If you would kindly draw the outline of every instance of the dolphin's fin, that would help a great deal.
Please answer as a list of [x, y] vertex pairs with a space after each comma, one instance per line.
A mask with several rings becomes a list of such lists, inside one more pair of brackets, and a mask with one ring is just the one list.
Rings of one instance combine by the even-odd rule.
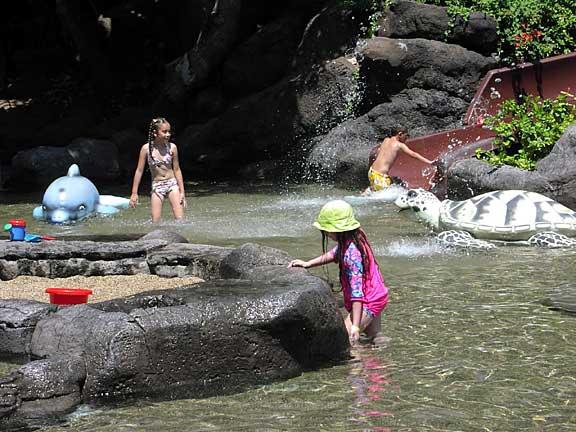
[[119, 212], [119, 209], [115, 207], [107, 205], [98, 204], [96, 207], [96, 212], [102, 215], [111, 215], [115, 214]]
[[99, 201], [99, 205], [110, 206], [120, 209], [125, 209], [129, 207], [130, 200], [126, 198], [109, 195], [100, 195]]
[[38, 206], [36, 207], [35, 207], [32, 213], [33, 217], [36, 219], [44, 219], [44, 212], [42, 208], [42, 206]]
[[79, 168], [77, 164], [72, 164], [69, 168], [67, 174], [67, 176], [80, 176], [80, 172]]

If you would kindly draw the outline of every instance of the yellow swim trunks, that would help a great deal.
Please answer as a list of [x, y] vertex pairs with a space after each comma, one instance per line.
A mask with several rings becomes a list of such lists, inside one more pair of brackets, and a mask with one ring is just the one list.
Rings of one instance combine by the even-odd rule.
[[370, 187], [372, 191], [379, 191], [389, 187], [392, 185], [392, 178], [388, 175], [382, 174], [370, 168], [368, 172], [368, 178], [370, 183]]

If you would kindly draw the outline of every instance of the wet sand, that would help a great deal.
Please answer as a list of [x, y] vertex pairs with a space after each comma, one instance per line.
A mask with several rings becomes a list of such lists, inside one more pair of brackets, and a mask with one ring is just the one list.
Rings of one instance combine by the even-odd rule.
[[9, 281], [0, 281], [0, 299], [26, 299], [49, 303], [49, 295], [45, 293], [45, 289], [50, 287], [71, 288], [81, 288], [93, 290], [93, 294], [89, 296], [88, 302], [90, 303], [130, 296], [138, 293], [152, 290], [172, 288], [199, 283], [203, 280], [197, 277], [175, 278], [164, 278], [154, 275], [116, 275], [114, 276], [75, 276], [67, 278], [57, 278], [53, 279], [28, 276], [21, 276]]

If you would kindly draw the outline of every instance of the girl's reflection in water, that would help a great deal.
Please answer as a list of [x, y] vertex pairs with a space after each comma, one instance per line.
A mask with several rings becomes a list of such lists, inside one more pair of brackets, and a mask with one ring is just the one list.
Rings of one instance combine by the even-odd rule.
[[394, 417], [392, 412], [386, 410], [382, 403], [377, 402], [381, 400], [383, 393], [387, 392], [392, 384], [390, 376], [391, 370], [391, 365], [386, 363], [375, 349], [371, 347], [359, 347], [353, 349], [351, 352], [354, 358], [350, 363], [349, 379], [355, 395], [354, 402], [352, 409], [355, 418], [350, 419], [362, 425], [362, 431], [392, 432], [392, 428], [383, 425], [385, 423], [391, 424], [389, 419]]

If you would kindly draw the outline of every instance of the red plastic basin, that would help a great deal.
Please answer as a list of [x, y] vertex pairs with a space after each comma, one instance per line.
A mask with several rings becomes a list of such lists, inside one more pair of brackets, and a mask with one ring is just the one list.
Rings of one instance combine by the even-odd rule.
[[50, 303], [60, 305], [67, 305], [82, 304], [87, 303], [88, 296], [92, 294], [92, 291], [88, 289], [62, 288], [46, 288], [45, 292], [50, 295]]

